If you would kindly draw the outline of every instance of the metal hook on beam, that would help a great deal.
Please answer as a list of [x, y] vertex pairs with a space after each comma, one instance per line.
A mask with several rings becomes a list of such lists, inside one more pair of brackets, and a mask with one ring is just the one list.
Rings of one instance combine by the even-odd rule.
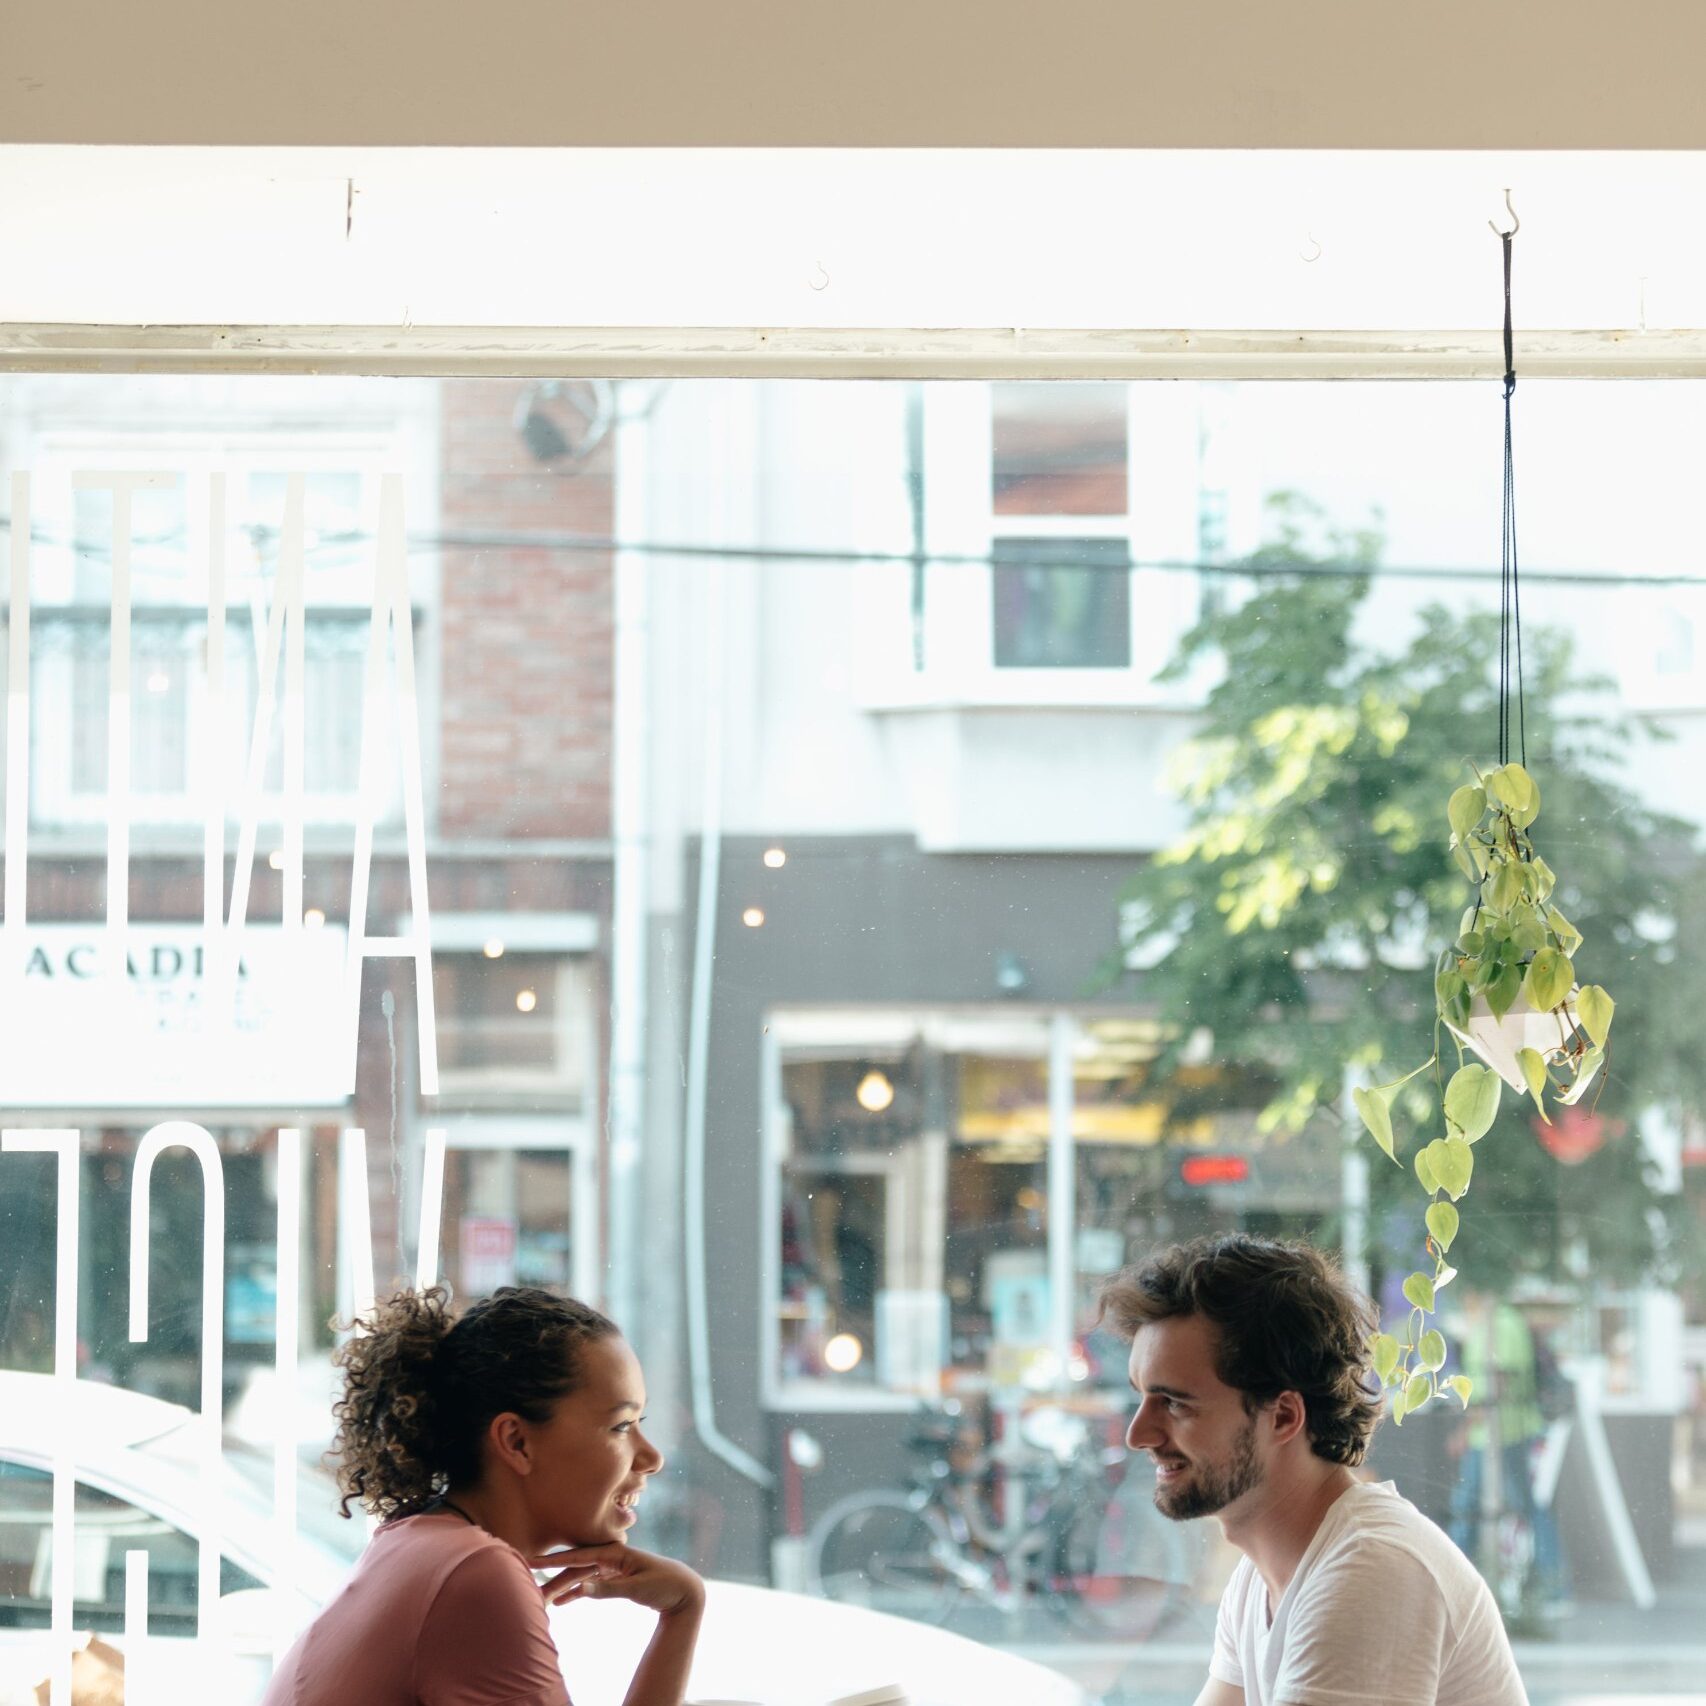
[[1493, 220], [1489, 219], [1488, 223], [1491, 230], [1502, 239], [1514, 237], [1520, 229], [1520, 220], [1515, 213], [1511, 197], [1511, 191], [1508, 187], [1504, 190], [1505, 204], [1512, 221], [1510, 231], [1501, 231]]

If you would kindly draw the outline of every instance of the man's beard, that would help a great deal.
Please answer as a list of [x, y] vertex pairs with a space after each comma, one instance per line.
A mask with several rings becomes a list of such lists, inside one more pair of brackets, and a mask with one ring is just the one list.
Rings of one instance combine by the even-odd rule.
[[1226, 1459], [1218, 1465], [1195, 1465], [1181, 1485], [1157, 1485], [1154, 1494], [1156, 1508], [1170, 1519], [1183, 1521], [1215, 1514], [1259, 1484], [1263, 1475], [1255, 1453], [1255, 1419], [1250, 1417], [1236, 1439]]

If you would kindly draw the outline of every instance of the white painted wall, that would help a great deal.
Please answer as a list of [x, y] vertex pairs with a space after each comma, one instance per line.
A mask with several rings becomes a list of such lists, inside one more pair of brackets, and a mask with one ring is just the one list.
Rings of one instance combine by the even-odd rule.
[[[653, 718], [672, 755], [659, 765], [660, 813], [685, 833], [698, 823], [696, 743], [705, 727], [698, 646], [712, 574], [729, 584], [724, 831], [779, 836], [903, 833], [936, 851], [1129, 852], [1165, 845], [1184, 820], [1166, 781], [1167, 762], [1191, 727], [1192, 691], [1110, 683], [1100, 671], [1052, 687], [1030, 671], [911, 670], [908, 565], [841, 565], [803, 559], [750, 565], [658, 562], [651, 618], [659, 655]], [[1630, 779], [1668, 808], [1706, 822], [1706, 585], [1552, 588], [1542, 572], [1696, 573], [1699, 498], [1685, 471], [1706, 420], [1706, 393], [1691, 383], [1519, 383], [1518, 442], [1526, 622], [1570, 629], [1581, 672], [1614, 676], [1627, 706], [1657, 714], [1676, 741], [1640, 743], [1627, 758]], [[1422, 603], [1497, 611], [1500, 387], [1367, 384], [1248, 384], [1208, 396], [1218, 438], [1206, 456], [1231, 497], [1228, 555], [1244, 555], [1263, 538], [1262, 495], [1290, 488], [1316, 499], [1341, 526], [1362, 526], [1382, 509], [1391, 569], [1466, 569], [1468, 578], [1384, 580], [1363, 617], [1366, 642], [1387, 653], [1403, 645]], [[659, 411], [647, 458], [647, 528], [654, 542], [704, 538], [776, 549], [907, 551], [905, 383], [901, 382], [681, 383]], [[1189, 448], [1169, 461], [1158, 433], [1134, 442], [1149, 460], [1136, 485], [1157, 512], [1135, 541], [1139, 553], [1194, 558], [1197, 387], [1160, 381], [1140, 390], [1133, 417], [1165, 419]], [[989, 537], [968, 501], [951, 515], [956, 483], [988, 490], [987, 437], [976, 439], [975, 385], [948, 387], [947, 434], [931, 429], [931, 547], [976, 552]], [[990, 595], [975, 566], [933, 567], [933, 576], [963, 584], [947, 611], [967, 620]], [[1195, 577], [1155, 574], [1157, 584], [1190, 592], [1167, 608], [1165, 654], [1194, 611]], [[939, 622], [929, 641], [954, 640]]]

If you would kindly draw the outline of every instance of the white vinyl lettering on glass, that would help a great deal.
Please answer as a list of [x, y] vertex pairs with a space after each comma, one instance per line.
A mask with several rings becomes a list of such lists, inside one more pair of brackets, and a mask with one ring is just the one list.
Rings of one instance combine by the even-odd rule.
[[[64, 1039], [96, 1027], [114, 1046], [79, 1091], [84, 1105], [174, 1106], [192, 1080], [203, 1105], [337, 1105], [355, 1094], [362, 973], [370, 958], [406, 958], [413, 962], [421, 1093], [439, 1094], [426, 857], [423, 767], [401, 475], [383, 477], [374, 557], [347, 933], [303, 929], [306, 708], [305, 475], [286, 476], [277, 568], [266, 609], [255, 613], [257, 694], [241, 784], [212, 765], [197, 780], [205, 799], [201, 939], [189, 945], [182, 926], [132, 924], [129, 916], [131, 820], [131, 510], [135, 493], [185, 480], [174, 472], [78, 471], [74, 490], [109, 494], [112, 507], [105, 926], [97, 932], [58, 923], [33, 929], [25, 912], [30, 821], [31, 475], [12, 474], [7, 654], [4, 918], [0, 928], [0, 1018], [11, 1045], [0, 1056], [0, 1106], [50, 1106], [63, 1100]], [[227, 665], [226, 478], [206, 479], [205, 579], [208, 634], [204, 663], [207, 713], [226, 725], [237, 712]], [[375, 834], [393, 771], [400, 778], [407, 854], [408, 923], [398, 937], [367, 934]], [[276, 714], [282, 754], [281, 914], [277, 926], [251, 923], [249, 909]], [[223, 902], [226, 820], [231, 793], [237, 792], [237, 837], [229, 908]], [[299, 1081], [280, 1082], [287, 1058]], [[179, 980], [168, 990], [163, 965]]]

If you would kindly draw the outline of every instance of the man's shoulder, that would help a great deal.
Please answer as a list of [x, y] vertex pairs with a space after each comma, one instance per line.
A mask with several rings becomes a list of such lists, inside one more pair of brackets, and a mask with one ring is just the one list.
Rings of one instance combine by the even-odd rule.
[[1358, 1483], [1342, 1495], [1329, 1514], [1315, 1564], [1318, 1568], [1333, 1563], [1360, 1568], [1409, 1572], [1418, 1568], [1452, 1600], [1484, 1591], [1483, 1581], [1468, 1559], [1439, 1525], [1398, 1493], [1393, 1483]]

